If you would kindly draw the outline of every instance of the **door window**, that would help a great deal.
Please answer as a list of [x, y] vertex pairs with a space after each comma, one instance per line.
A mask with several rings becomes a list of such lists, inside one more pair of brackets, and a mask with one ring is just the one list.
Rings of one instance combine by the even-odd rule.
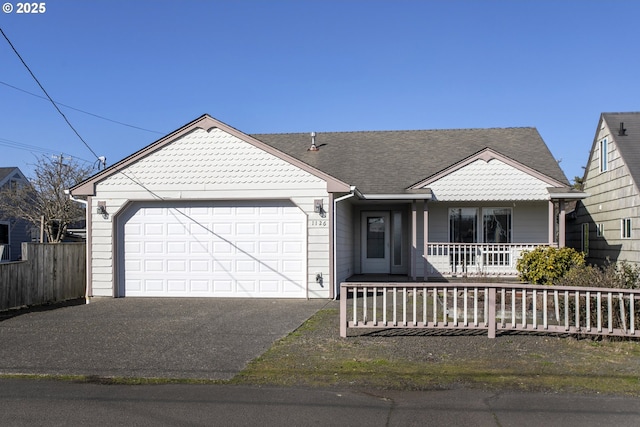
[[367, 258], [385, 258], [385, 218], [381, 216], [377, 216], [375, 217], [367, 217]]

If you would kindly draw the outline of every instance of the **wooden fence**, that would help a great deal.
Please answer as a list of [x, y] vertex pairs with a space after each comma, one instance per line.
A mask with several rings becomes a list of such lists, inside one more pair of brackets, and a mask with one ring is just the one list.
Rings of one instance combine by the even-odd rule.
[[496, 338], [496, 332], [511, 331], [538, 333], [589, 334], [640, 338], [640, 290], [515, 284], [481, 283], [354, 283], [341, 283], [340, 304], [340, 336], [346, 337], [348, 328], [383, 329], [475, 329], [486, 330], [490, 338]]
[[57, 302], [83, 297], [85, 293], [86, 275], [86, 243], [69, 243], [51, 244], [23, 243], [22, 249], [23, 261], [4, 263], [0, 263], [0, 310]]

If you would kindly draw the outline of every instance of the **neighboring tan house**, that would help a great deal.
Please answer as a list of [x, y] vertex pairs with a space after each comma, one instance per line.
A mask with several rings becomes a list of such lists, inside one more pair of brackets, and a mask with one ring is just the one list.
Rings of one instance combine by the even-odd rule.
[[585, 194], [571, 190], [568, 181], [535, 128], [351, 132], [248, 135], [208, 116], [204, 115], [70, 189], [73, 196], [87, 198], [89, 215], [87, 223], [89, 294], [96, 296], [160, 296], [329, 298], [336, 296], [338, 284], [356, 274], [398, 275], [406, 280], [435, 280], [454, 275], [513, 275], [520, 251], [540, 245], [564, 245], [565, 201], [578, 199]]
[[[0, 262], [16, 261], [21, 259], [22, 254], [21, 249], [22, 242], [31, 242], [31, 235], [28, 222], [21, 219], [7, 217], [0, 212]], [[28, 184], [28, 180], [18, 167], [0, 167], [0, 188], [4, 188], [22, 184]]]
[[568, 236], [571, 246], [586, 252], [588, 263], [603, 264], [608, 260], [612, 262], [625, 260], [636, 263], [640, 263], [640, 193], [638, 185], [640, 184], [640, 112], [631, 113], [602, 113], [596, 131], [583, 179], [583, 191], [589, 195], [577, 204], [570, 226]]

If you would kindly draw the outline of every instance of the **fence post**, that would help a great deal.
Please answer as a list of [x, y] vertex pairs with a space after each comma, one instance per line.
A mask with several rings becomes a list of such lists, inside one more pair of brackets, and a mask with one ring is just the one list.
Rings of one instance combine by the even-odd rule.
[[340, 290], [340, 337], [347, 337], [347, 298], [348, 288], [341, 283]]
[[492, 287], [489, 290], [488, 300], [489, 304], [488, 315], [488, 338], [496, 338], [496, 288]]

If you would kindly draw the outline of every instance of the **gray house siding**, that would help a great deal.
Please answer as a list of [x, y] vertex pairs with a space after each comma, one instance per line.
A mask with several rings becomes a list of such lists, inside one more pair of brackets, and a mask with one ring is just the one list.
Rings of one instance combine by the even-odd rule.
[[[572, 247], [579, 249], [586, 249], [583, 231], [584, 224], [588, 224], [588, 254], [587, 259], [588, 263], [603, 264], [608, 260], [613, 262], [624, 260], [640, 264], [640, 208], [640, 193], [618, 143], [628, 143], [622, 138], [629, 138], [629, 135], [618, 135], [619, 122], [608, 123], [605, 114], [598, 127], [585, 173], [583, 188], [589, 197], [578, 203], [575, 214], [576, 218], [569, 228], [568, 238]], [[626, 217], [631, 220], [631, 236], [625, 239], [622, 235], [622, 222]], [[602, 155], [601, 150], [601, 141], [607, 139], [606, 170], [601, 170]], [[597, 232], [600, 227], [601, 233]]]

